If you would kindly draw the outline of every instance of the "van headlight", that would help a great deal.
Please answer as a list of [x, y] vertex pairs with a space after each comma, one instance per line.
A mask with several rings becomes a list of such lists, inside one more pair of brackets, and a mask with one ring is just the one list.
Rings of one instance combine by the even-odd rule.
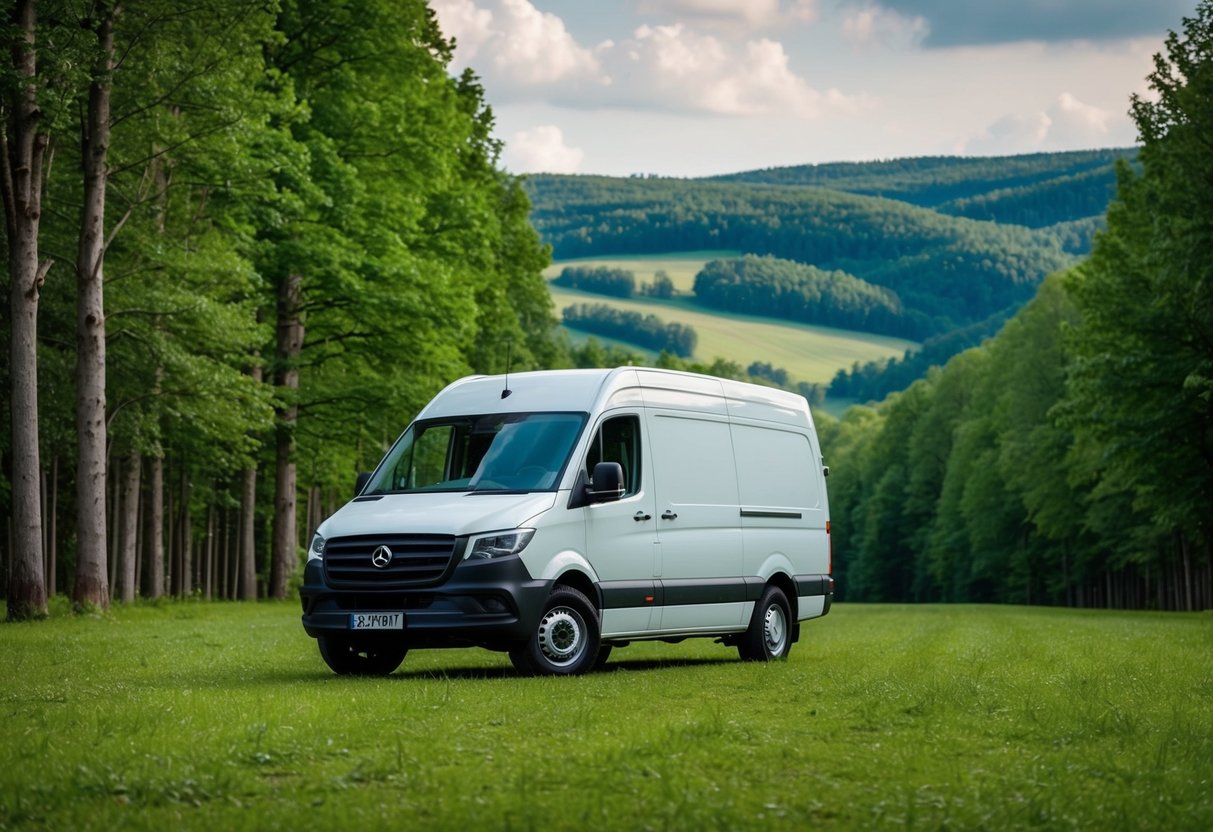
[[326, 540], [320, 534], [315, 534], [312, 539], [311, 543], [308, 550], [308, 560], [319, 559], [323, 558], [326, 544]]
[[519, 554], [527, 545], [534, 535], [535, 529], [517, 529], [512, 531], [502, 532], [495, 532], [474, 537], [469, 543], [465, 559], [490, 559]]

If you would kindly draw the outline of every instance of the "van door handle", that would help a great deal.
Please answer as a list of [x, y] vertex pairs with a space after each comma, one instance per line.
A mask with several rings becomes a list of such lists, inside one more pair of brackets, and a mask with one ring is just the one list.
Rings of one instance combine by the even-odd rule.
[[671, 520], [676, 519], [678, 515], [669, 508], [662, 513], [661, 517], [662, 519]]
[[651, 515], [642, 511], [637, 511], [634, 515], [633, 519], [638, 522], [647, 521], [651, 519]]

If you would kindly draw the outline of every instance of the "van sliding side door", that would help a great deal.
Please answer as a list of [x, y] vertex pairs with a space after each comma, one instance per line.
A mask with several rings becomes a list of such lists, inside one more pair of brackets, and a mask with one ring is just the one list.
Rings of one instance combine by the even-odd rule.
[[715, 631], [735, 628], [742, 623], [747, 588], [742, 577], [743, 546], [738, 519], [738, 489], [729, 424], [726, 415], [671, 409], [647, 410], [656, 488], [662, 605], [660, 630], [675, 632]]

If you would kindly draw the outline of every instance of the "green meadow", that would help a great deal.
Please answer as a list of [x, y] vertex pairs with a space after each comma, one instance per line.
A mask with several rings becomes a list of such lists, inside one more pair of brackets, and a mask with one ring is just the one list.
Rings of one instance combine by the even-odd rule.
[[[762, 361], [786, 370], [795, 381], [828, 383], [839, 369], [850, 369], [854, 363], [901, 356], [916, 343], [902, 339], [793, 323], [757, 316], [724, 313], [694, 305], [691, 298], [694, 276], [708, 260], [718, 257], [736, 256], [736, 252], [692, 252], [679, 254], [569, 260], [553, 264], [544, 273], [551, 280], [566, 265], [603, 266], [634, 271], [638, 285], [651, 282], [655, 272], [664, 268], [680, 294], [669, 301], [641, 296], [625, 300], [549, 285], [557, 316], [566, 306], [576, 303], [602, 303], [615, 308], [656, 315], [664, 321], [691, 325], [699, 336], [695, 359], [708, 363], [721, 357], [746, 366], [755, 361]], [[605, 343], [616, 343], [648, 357], [652, 354], [625, 344], [598, 338]], [[575, 333], [575, 340], [583, 340], [586, 336]]]
[[0, 829], [754, 829], [1213, 829], [1213, 616], [1010, 607], [837, 605], [828, 617], [806, 624], [789, 660], [769, 665], [742, 663], [731, 650], [704, 640], [636, 645], [616, 652], [604, 671], [577, 678], [520, 678], [502, 655], [477, 650], [413, 652], [390, 678], [338, 678], [329, 672], [299, 625], [297, 605], [179, 602], [119, 609], [102, 616], [55, 615], [48, 621], [1, 625], [3, 740], [0, 744]]

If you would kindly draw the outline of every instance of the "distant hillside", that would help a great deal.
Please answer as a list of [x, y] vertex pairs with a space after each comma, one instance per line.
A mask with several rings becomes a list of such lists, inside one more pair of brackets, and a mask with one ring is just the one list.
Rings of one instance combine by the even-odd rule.
[[595, 256], [720, 249], [780, 257], [828, 271], [841, 271], [892, 291], [915, 325], [915, 336], [926, 337], [978, 322], [1000, 311], [1024, 304], [1044, 276], [1074, 263], [1072, 229], [1038, 229], [970, 220], [900, 201], [817, 187], [700, 180], [621, 178], [547, 175], [528, 178], [526, 186], [533, 202], [532, 222], [559, 259]]
[[946, 213], [978, 219], [1040, 227], [1072, 220], [1103, 215], [1115, 189], [1115, 161], [1136, 158], [1136, 149], [1128, 148], [997, 157], [924, 157], [860, 163], [839, 163], [773, 168], [714, 177], [712, 181], [791, 186], [816, 186], [863, 195], [888, 197]]

